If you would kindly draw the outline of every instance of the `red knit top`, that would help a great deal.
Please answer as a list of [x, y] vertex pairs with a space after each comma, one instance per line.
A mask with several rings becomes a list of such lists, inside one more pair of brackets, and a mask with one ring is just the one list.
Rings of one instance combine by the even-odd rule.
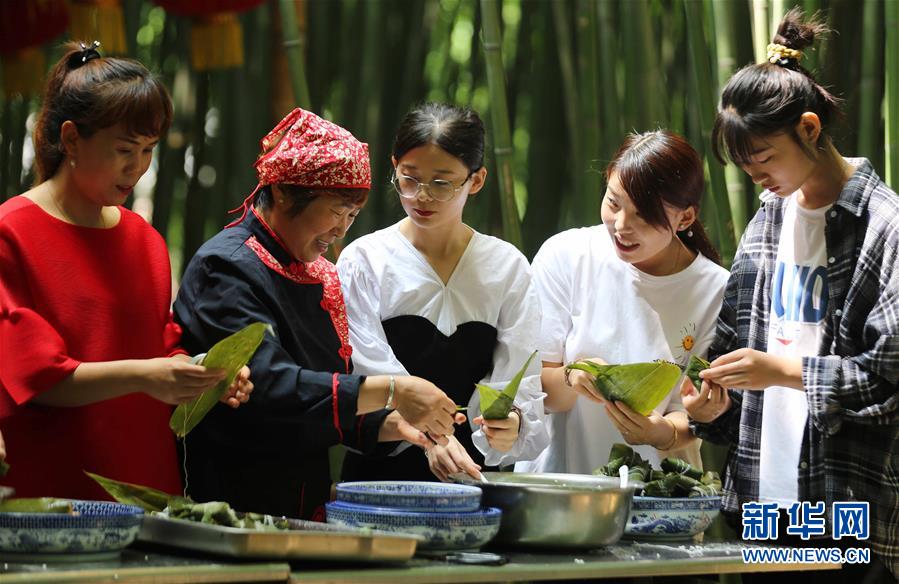
[[179, 352], [180, 329], [171, 320], [171, 272], [166, 246], [160, 235], [141, 217], [122, 207], [120, 223], [108, 229], [75, 226], [55, 218], [21, 195], [0, 204], [0, 427], [6, 442], [11, 470], [0, 482], [15, 488], [17, 496], [56, 496], [86, 499], [109, 499], [105, 492], [82, 472], [86, 470], [115, 479], [151, 486], [173, 494], [181, 491], [174, 437], [167, 424], [173, 408], [144, 394], [135, 393], [82, 407], [52, 407], [35, 404], [32, 399], [70, 375], [81, 363], [162, 357]]

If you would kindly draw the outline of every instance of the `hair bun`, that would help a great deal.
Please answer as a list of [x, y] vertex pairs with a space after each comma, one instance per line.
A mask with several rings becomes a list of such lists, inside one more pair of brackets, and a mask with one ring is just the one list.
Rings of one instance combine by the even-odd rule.
[[804, 13], [800, 8], [796, 7], [787, 12], [784, 16], [772, 40], [773, 44], [780, 44], [792, 49], [801, 51], [814, 43], [816, 37], [829, 32], [829, 28], [818, 20], [818, 13], [806, 21]]

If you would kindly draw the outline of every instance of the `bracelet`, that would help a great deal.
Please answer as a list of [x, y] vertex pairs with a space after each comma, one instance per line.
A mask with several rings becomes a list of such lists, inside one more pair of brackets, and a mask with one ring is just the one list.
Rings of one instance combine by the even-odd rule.
[[678, 434], [676, 425], [672, 421], [666, 417], [662, 417], [671, 427], [673, 431], [673, 436], [671, 441], [666, 445], [662, 447], [655, 447], [659, 450], [664, 451], [669, 450], [674, 447], [677, 442], [678, 438]]
[[568, 387], [572, 387], [571, 380], [570, 382], [570, 377], [571, 369], [569, 365], [565, 365], [564, 368], [564, 379], [565, 383]]
[[394, 409], [391, 405], [393, 401], [396, 387], [395, 378], [392, 374], [389, 377], [389, 383], [388, 394], [386, 403], [384, 407], [385, 410], [392, 410]]

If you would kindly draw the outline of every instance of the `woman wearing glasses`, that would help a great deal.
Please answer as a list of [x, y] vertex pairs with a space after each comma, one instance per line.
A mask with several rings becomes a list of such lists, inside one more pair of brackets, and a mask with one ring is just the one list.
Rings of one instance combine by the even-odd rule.
[[[379, 456], [348, 453], [344, 466], [344, 480], [379, 479], [432, 480], [434, 475], [443, 480], [459, 471], [478, 477], [481, 469], [535, 458], [548, 444], [536, 358], [520, 387], [512, 414], [505, 420], [482, 420], [475, 384], [483, 382], [501, 390], [534, 352], [541, 318], [527, 260], [515, 247], [501, 240], [478, 233], [461, 221], [466, 202], [483, 188], [487, 173], [484, 167], [484, 124], [474, 111], [432, 102], [410, 111], [402, 121], [393, 147], [394, 185], [407, 216], [398, 223], [352, 242], [339, 257], [338, 269], [347, 305], [354, 365], [359, 374], [415, 374], [440, 386], [460, 406], [467, 406], [471, 424], [457, 429], [447, 446], [434, 445], [424, 451], [401, 446]], [[373, 431], [389, 416], [386, 412], [362, 417], [358, 423], [360, 432]]]

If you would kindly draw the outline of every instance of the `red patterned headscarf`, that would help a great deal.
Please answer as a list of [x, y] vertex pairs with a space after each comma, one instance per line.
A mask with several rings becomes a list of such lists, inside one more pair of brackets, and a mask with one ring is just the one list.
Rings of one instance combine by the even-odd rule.
[[246, 214], [256, 193], [263, 186], [273, 184], [289, 184], [312, 188], [333, 189], [369, 189], [371, 185], [371, 172], [368, 145], [359, 141], [347, 130], [308, 111], [296, 108], [277, 124], [274, 129], [260, 141], [262, 153], [255, 164], [259, 184], [244, 202], [242, 216], [228, 227], [240, 222]]

